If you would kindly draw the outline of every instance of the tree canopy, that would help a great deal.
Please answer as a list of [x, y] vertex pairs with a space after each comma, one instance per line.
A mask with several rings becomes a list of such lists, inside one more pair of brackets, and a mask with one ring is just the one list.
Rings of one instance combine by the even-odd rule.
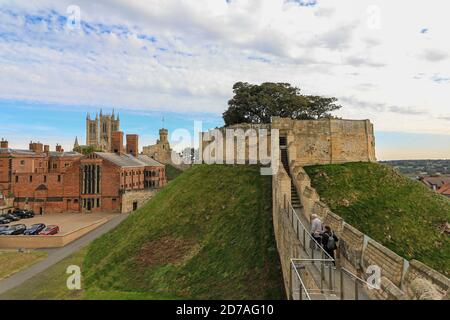
[[241, 123], [270, 123], [273, 116], [285, 117], [295, 119], [315, 119], [331, 117], [331, 112], [340, 109], [340, 105], [336, 104], [337, 98], [329, 97], [302, 95], [299, 88], [291, 86], [289, 83], [273, 83], [267, 82], [260, 85], [256, 85], [243, 82], [237, 82], [233, 87], [234, 97], [228, 103], [229, 107], [223, 114], [223, 118], [226, 126]]

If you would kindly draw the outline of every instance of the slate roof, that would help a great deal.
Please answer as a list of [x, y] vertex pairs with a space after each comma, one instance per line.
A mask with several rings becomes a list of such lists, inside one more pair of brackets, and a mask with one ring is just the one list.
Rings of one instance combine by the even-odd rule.
[[34, 151], [28, 150], [15, 149], [7, 148], [0, 148], [0, 154], [12, 154], [12, 153], [16, 154], [27, 155], [36, 155], [36, 153]]
[[[44, 152], [37, 152], [30, 150], [18, 149], [4, 148], [0, 148], [0, 154], [12, 154], [21, 155], [40, 156], [44, 156], [47, 154]], [[79, 157], [83, 155], [79, 153], [74, 151], [62, 152], [51, 151], [48, 153], [50, 157]]]
[[134, 167], [157, 166], [165, 166], [160, 163], [152, 159], [147, 156], [139, 155], [138, 158], [128, 154], [121, 154], [101, 152], [95, 152], [95, 154], [101, 158], [111, 162], [118, 166], [123, 167]]
[[165, 166], [161, 163], [157, 161], [146, 155], [138, 155], [138, 159], [143, 162], [146, 163], [147, 166], [158, 166], [163, 167]]
[[70, 151], [66, 152], [67, 151], [62, 152], [50, 151], [49, 154], [49, 156], [54, 157], [76, 157], [81, 156], [83, 155], [79, 153], [74, 151]]

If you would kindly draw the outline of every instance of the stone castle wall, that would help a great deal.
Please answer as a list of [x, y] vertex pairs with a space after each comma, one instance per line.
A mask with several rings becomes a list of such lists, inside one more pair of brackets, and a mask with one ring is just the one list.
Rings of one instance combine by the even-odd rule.
[[284, 118], [274, 117], [272, 123], [272, 129], [280, 129], [280, 135], [286, 134], [288, 138], [289, 158], [290, 160], [302, 165], [329, 164], [335, 164], [349, 162], [372, 162], [376, 161], [375, 152], [375, 142], [373, 126], [369, 120], [353, 120], [331, 119], [309, 120], [295, 120]]
[[[279, 129], [279, 137], [287, 137], [289, 159], [303, 165], [327, 164], [351, 162], [371, 162], [376, 161], [375, 152], [375, 141], [373, 127], [369, 120], [351, 120], [331, 119], [309, 120], [295, 120], [287, 118], [274, 117], [271, 124], [239, 124], [219, 129], [224, 138], [222, 144], [216, 144], [212, 132], [206, 132], [201, 134], [202, 147], [201, 151], [207, 150], [208, 145], [213, 150], [210, 155], [212, 159], [211, 163], [218, 163], [215, 159], [217, 150], [222, 149], [223, 155], [227, 155], [226, 134], [226, 129], [240, 129], [247, 133], [252, 128], [256, 133], [256, 146], [260, 148], [259, 134], [262, 129], [267, 130], [269, 135], [266, 144], [267, 156], [271, 156], [271, 129]], [[235, 139], [232, 160], [236, 163], [242, 160], [237, 147], [237, 139]], [[245, 145], [245, 159], [249, 159], [252, 143], [250, 138], [246, 138]]]
[[157, 190], [158, 189], [146, 189], [148, 190], [143, 190], [131, 191], [127, 192], [122, 195], [122, 208], [121, 212], [124, 213], [129, 213], [133, 211], [133, 203], [137, 202], [137, 210], [141, 207], [156, 194]]
[[274, 230], [278, 252], [279, 253], [286, 294], [289, 298], [292, 278], [290, 276], [290, 259], [298, 256], [298, 250], [300, 250], [300, 244], [298, 240], [294, 235], [292, 228], [283, 217], [286, 213], [288, 202], [291, 197], [291, 184], [290, 179], [285, 170], [281, 166], [277, 174], [272, 177], [273, 220]]

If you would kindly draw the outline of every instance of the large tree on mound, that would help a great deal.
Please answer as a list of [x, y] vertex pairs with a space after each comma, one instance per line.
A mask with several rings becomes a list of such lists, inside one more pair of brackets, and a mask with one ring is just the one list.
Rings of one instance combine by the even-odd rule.
[[295, 119], [314, 119], [331, 117], [330, 112], [340, 109], [340, 105], [336, 104], [337, 99], [318, 96], [301, 95], [299, 87], [294, 87], [287, 83], [272, 83], [268, 82], [260, 85], [256, 85], [242, 82], [238, 82], [233, 87], [234, 97], [228, 103], [229, 107], [223, 114], [225, 125], [230, 125], [240, 123], [270, 123], [271, 117], [276, 116], [285, 117]]

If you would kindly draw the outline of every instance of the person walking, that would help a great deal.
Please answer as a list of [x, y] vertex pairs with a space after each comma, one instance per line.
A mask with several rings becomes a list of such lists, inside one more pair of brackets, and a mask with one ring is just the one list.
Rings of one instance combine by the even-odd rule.
[[324, 249], [333, 259], [333, 263], [336, 267], [335, 258], [335, 251], [337, 248], [337, 243], [339, 240], [337, 236], [335, 235], [330, 226], [326, 226], [324, 227], [325, 231], [322, 234], [322, 245]]
[[[311, 217], [311, 229], [310, 231], [311, 235], [318, 244], [321, 244], [321, 238], [323, 231], [323, 225], [321, 220], [316, 214], [312, 214]], [[314, 246], [315, 248], [315, 243]]]

